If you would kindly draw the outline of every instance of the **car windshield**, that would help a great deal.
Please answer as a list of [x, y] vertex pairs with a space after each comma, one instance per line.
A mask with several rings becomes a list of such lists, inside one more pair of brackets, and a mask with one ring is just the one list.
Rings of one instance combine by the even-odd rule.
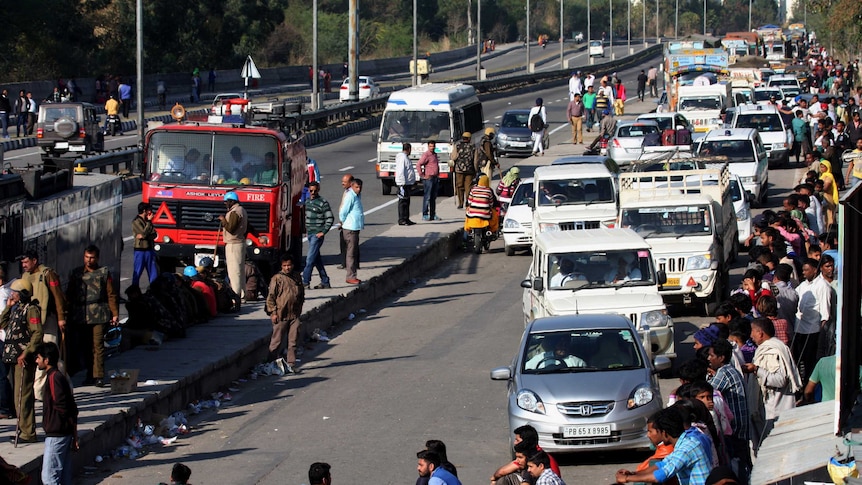
[[756, 90], [754, 93], [754, 97], [755, 101], [769, 101], [773, 97], [781, 97], [781, 90]]
[[603, 46], [602, 41], [591, 41], [590, 43], [590, 47], [601, 47]]
[[149, 139], [146, 155], [150, 181], [154, 182], [199, 185], [256, 185], [273, 186], [278, 184], [279, 176], [278, 164], [279, 142], [274, 136], [217, 134], [194, 132], [157, 132]]
[[751, 128], [756, 130], [759, 132], [779, 132], [784, 131], [781, 121], [780, 116], [774, 113], [768, 113], [764, 114], [739, 114], [736, 119], [735, 128]]
[[545, 180], [540, 183], [540, 190], [538, 195], [539, 205], [546, 206], [575, 205], [590, 204], [600, 202], [614, 202], [614, 191], [612, 179], [608, 178], [590, 178], [555, 180]]
[[626, 249], [628, 250], [578, 252], [570, 253], [557, 253], [549, 254], [547, 275], [549, 275], [548, 288], [552, 290], [575, 290], [602, 287], [656, 285], [652, 261], [649, 250]]
[[504, 114], [501, 124], [501, 128], [527, 128], [529, 114], [528, 112], [520, 113], [514, 113], [508, 112]]
[[721, 108], [722, 102], [720, 97], [714, 96], [702, 96], [698, 97], [682, 98], [679, 103], [679, 107], [681, 111], [706, 110], [717, 110]]
[[641, 369], [645, 367], [636, 334], [629, 329], [581, 329], [563, 331], [534, 333], [530, 334], [525, 346], [521, 373], [526, 374], [563, 373]]
[[448, 143], [451, 138], [450, 114], [445, 111], [389, 111], [384, 114], [382, 126], [382, 135], [383, 141], [392, 142], [411, 142], [422, 143], [432, 140]]
[[643, 137], [649, 134], [659, 133], [659, 128], [652, 125], [625, 125], [618, 128], [616, 136], [619, 137]]
[[73, 107], [43, 107], [43, 118], [42, 122], [49, 123], [53, 123], [62, 118], [67, 118], [76, 121], [79, 119], [77, 112], [77, 108]]
[[637, 121], [645, 121], [647, 120], [657, 122], [660, 132], [673, 127], [673, 117], [669, 116], [662, 116], [662, 117], [638, 118]]
[[530, 199], [534, 199], [534, 191], [532, 182], [522, 182], [517, 188], [513, 196], [510, 206], [526, 205]]
[[710, 222], [709, 207], [705, 205], [695, 205], [692, 206], [656, 207], [623, 209], [621, 215], [621, 227], [630, 228], [646, 239], [655, 238], [669, 238], [674, 237], [708, 235], [712, 234], [712, 228]]
[[698, 155], [705, 156], [726, 156], [730, 162], [750, 162], [754, 160], [754, 153], [752, 143], [748, 140], [714, 140], [712, 141], [706, 141], [702, 142], [699, 148]]

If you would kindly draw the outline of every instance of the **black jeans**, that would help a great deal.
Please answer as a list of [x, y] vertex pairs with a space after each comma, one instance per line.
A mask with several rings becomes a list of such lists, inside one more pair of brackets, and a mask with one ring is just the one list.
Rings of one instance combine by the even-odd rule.
[[411, 186], [398, 186], [398, 222], [401, 223], [409, 220], [410, 212], [410, 198]]

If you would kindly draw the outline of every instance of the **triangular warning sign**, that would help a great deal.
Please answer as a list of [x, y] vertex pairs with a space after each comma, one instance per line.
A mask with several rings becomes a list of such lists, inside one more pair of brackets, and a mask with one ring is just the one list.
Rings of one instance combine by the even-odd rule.
[[156, 212], [153, 217], [153, 224], [172, 225], [176, 225], [176, 221], [174, 217], [170, 211], [165, 201], [163, 201], [159, 208]]
[[259, 79], [261, 76], [251, 56], [249, 55], [246, 60], [242, 69], [241, 74], [241, 78], [245, 79], [250, 78], [255, 78]]

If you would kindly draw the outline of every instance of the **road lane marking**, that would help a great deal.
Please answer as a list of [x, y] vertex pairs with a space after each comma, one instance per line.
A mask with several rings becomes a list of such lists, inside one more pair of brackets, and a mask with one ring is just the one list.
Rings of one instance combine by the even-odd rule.
[[354, 168], [354, 166], [349, 166], [339, 169], [339, 171], [346, 171]]
[[128, 242], [133, 240], [134, 238], [134, 236], [129, 236], [124, 238], [123, 237], [123, 242]]
[[[399, 201], [397, 197], [390, 201], [375, 207], [368, 210], [363, 213], [365, 215], [369, 215], [373, 213], [395, 204]], [[331, 225], [330, 231], [340, 229], [341, 225], [340, 223]], [[303, 238], [303, 243], [308, 242], [307, 236]]]
[[367, 161], [368, 163], [372, 163], [377, 161], [377, 158], [372, 158]]

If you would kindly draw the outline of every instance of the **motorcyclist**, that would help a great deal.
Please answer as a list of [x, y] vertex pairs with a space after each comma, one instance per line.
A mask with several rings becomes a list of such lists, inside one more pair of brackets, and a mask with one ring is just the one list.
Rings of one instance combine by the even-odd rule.
[[108, 129], [109, 119], [113, 117], [119, 118], [120, 104], [116, 98], [116, 94], [111, 94], [105, 105], [106, 116], [104, 130], [106, 133]]
[[610, 109], [605, 109], [603, 112], [603, 116], [601, 122], [600, 121], [599, 133], [597, 137], [589, 146], [587, 150], [590, 151], [594, 151], [603, 138], [609, 139], [613, 136], [616, 126], [616, 121]]
[[493, 191], [490, 187], [490, 183], [489, 178], [485, 175], [481, 175], [478, 180], [478, 183], [471, 188], [468, 196], [466, 208], [466, 217], [464, 227], [465, 233], [470, 233], [473, 229], [480, 228], [487, 228], [495, 235], [499, 229], [499, 215], [496, 209], [497, 201]]

